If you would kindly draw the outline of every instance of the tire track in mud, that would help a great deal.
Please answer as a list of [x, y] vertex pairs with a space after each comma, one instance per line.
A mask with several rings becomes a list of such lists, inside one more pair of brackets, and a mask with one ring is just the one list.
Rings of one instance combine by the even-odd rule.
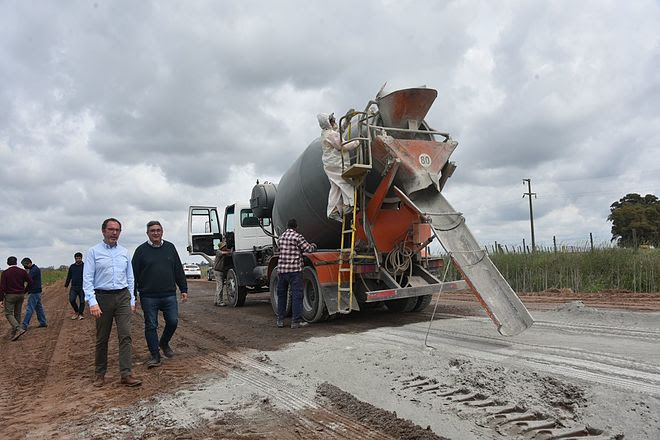
[[[221, 335], [202, 326], [184, 325], [185, 331], [177, 332], [178, 342], [177, 347], [187, 347], [185, 351], [201, 353], [194, 358], [195, 367], [213, 374], [210, 382], [196, 381], [196, 386], [185, 391], [200, 391], [202, 395], [192, 395], [191, 399], [208, 396], [213, 388], [213, 377], [219, 375], [241, 382], [257, 396], [266, 396], [266, 401], [273, 405], [280, 418], [286, 420], [286, 427], [277, 431], [277, 438], [321, 438], [344, 439], [394, 439], [385, 433], [355, 420], [338, 411], [315, 402], [292, 384], [277, 378], [277, 369], [253, 358], [255, 352], [236, 351]], [[232, 412], [231, 407], [213, 415], [201, 415], [179, 418], [170, 426], [162, 426], [155, 431], [148, 431], [140, 424], [140, 420], [168, 420], [169, 408], [186, 406], [185, 401], [177, 400], [176, 394], [155, 395], [149, 400], [140, 402], [137, 406], [108, 411], [99, 415], [79, 429], [81, 438], [112, 434], [127, 438], [141, 438], [150, 434], [165, 438], [176, 438], [187, 433], [196, 437], [230, 434], [218, 418], [224, 418], [223, 414]], [[126, 428], [112, 428], [118, 419]], [[262, 412], [267, 419], [273, 409]], [[154, 406], [155, 398], [160, 407]], [[243, 388], [242, 393], [250, 393]], [[189, 320], [183, 317], [184, 324]]]
[[[432, 346], [438, 342], [456, 347], [464, 354], [498, 363], [511, 358], [527, 363], [530, 367], [540, 369], [550, 373], [556, 372], [569, 377], [575, 377], [605, 385], [612, 385], [626, 389], [633, 389], [660, 397], [660, 366], [610, 354], [580, 349], [559, 347], [506, 340], [500, 338], [477, 335], [445, 329], [432, 329], [429, 342]], [[403, 327], [395, 329], [381, 329], [377, 335], [371, 336], [367, 333], [363, 336], [372, 338], [374, 344], [395, 344], [402, 347], [423, 344], [426, 328]]]
[[660, 342], [660, 331], [646, 328], [626, 327], [618, 327], [589, 324], [583, 324], [565, 323], [550, 321], [535, 321], [534, 326], [559, 330], [568, 333], [607, 336], [625, 337], [631, 339], [647, 340]]
[[4, 338], [0, 342], [3, 367], [0, 371], [0, 421], [2, 428], [1, 440], [17, 438], [75, 437], [91, 414], [103, 412], [112, 407], [126, 407], [139, 400], [166, 391], [174, 391], [198, 380], [198, 376], [209, 373], [196, 360], [205, 353], [200, 353], [193, 341], [184, 341], [176, 346], [177, 356], [172, 360], [164, 359], [164, 365], [157, 369], [147, 370], [145, 363], [149, 356], [143, 336], [143, 327], [141, 312], [136, 313], [132, 318], [133, 356], [133, 371], [143, 382], [141, 387], [127, 388], [119, 384], [117, 335], [114, 327], [111, 334], [108, 349], [108, 370], [105, 387], [99, 388], [91, 387], [94, 376], [94, 343], [95, 337], [94, 318], [87, 314], [84, 320], [70, 320], [68, 314], [72, 311], [68, 303], [68, 295], [62, 281], [44, 289], [43, 302], [48, 321], [48, 328], [37, 328], [34, 316], [30, 328], [18, 341], [12, 342]]
[[[627, 338], [660, 342], [660, 331], [652, 329], [640, 327], [627, 327], [609, 326], [594, 324], [587, 324], [567, 323], [555, 321], [534, 320], [533, 328], [546, 328], [572, 334], [598, 336], [613, 336]], [[490, 322], [489, 318], [446, 313], [435, 313], [435, 319], [461, 319], [478, 322]], [[428, 309], [422, 313], [430, 319], [432, 312]]]
[[398, 385], [394, 388], [399, 396], [412, 400], [423, 401], [428, 405], [440, 405], [444, 411], [450, 411], [460, 415], [464, 418], [472, 419], [476, 425], [486, 429], [491, 429], [508, 438], [524, 440], [571, 439], [594, 440], [606, 440], [614, 438], [604, 430], [557, 418], [547, 414], [538, 408], [526, 407], [515, 402], [508, 402], [491, 393], [481, 390], [476, 391], [469, 387], [444, 384], [433, 378], [422, 376], [409, 377], [399, 376], [393, 380]]
[[[20, 423], [27, 408], [32, 408], [38, 400], [51, 368], [56, 366], [53, 359], [62, 326], [65, 309], [54, 306], [57, 302], [56, 294], [58, 289], [52, 286], [46, 286], [42, 294], [42, 303], [46, 311], [48, 327], [39, 329], [36, 313], [33, 313], [32, 319], [27, 332], [16, 341], [11, 341], [4, 337], [0, 343], [0, 350], [3, 354], [3, 367], [0, 371], [0, 425], [6, 428], [5, 435], [9, 438], [13, 435], [19, 435], [22, 431]], [[28, 301], [26, 295], [24, 304]]]
[[[190, 370], [208, 372], [210, 381], [204, 382], [199, 375], [191, 382], [195, 384], [192, 388], [182, 389], [184, 393], [199, 391], [206, 397], [214, 382], [214, 377], [222, 376], [242, 382], [258, 396], [265, 396], [279, 416], [286, 421], [286, 427], [277, 431], [278, 438], [297, 438], [372, 439], [393, 439], [385, 433], [362, 423], [330, 407], [317, 403], [311, 398], [305, 397], [303, 391], [285, 380], [279, 379], [277, 369], [253, 358], [255, 351], [238, 351], [220, 333], [195, 324], [192, 318], [179, 316], [180, 326], [176, 334], [177, 341], [175, 362], [166, 360], [164, 366], [151, 370], [141, 378], [148, 380], [144, 383], [169, 381], [164, 377], [176, 378], [183, 374], [191, 377]], [[180, 435], [192, 435], [196, 438], [221, 434], [233, 437], [221, 420], [227, 411], [232, 412], [231, 408], [224, 409], [219, 413], [178, 418], [169, 426], [161, 426], [157, 428], [141, 426], [140, 420], [168, 420], [167, 409], [163, 410], [162, 405], [167, 408], [186, 404], [176, 400], [175, 389], [166, 394], [156, 394], [134, 406], [123, 405], [123, 408], [103, 412], [77, 429], [80, 438], [85, 438], [112, 434], [127, 438], [141, 438], [152, 434], [160, 438], [176, 438]], [[274, 409], [267, 409], [262, 413], [267, 419]], [[114, 428], [118, 419], [126, 428]], [[245, 430], [248, 422], [236, 429]], [[250, 427], [250, 435], [259, 435]], [[156, 400], [161, 407], [154, 407]]]
[[[284, 382], [276, 378], [276, 372], [272, 367], [254, 359], [250, 353], [235, 351], [228, 351], [224, 353], [211, 353], [199, 360], [210, 370], [217, 370], [226, 371], [228, 375], [236, 376], [252, 386], [255, 390], [268, 395], [269, 399], [279, 403], [280, 408], [286, 408], [286, 412], [292, 417], [311, 435], [318, 435], [319, 431], [323, 432], [323, 438], [356, 439], [392, 439], [387, 434], [377, 431], [354, 420], [333, 409], [321, 405], [297, 392], [290, 383]], [[222, 337], [209, 329], [188, 326], [190, 333], [196, 333], [206, 336], [201, 338], [196, 338], [193, 340], [204, 348], [206, 337], [217, 339]]]

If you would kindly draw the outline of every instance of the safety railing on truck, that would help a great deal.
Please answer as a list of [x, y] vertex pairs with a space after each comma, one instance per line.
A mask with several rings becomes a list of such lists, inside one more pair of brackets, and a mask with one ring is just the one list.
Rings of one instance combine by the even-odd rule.
[[[340, 137], [342, 148], [353, 141], [358, 141], [359, 145], [354, 155], [349, 153], [349, 164], [345, 163], [343, 153], [342, 156], [342, 176], [346, 179], [353, 181], [358, 181], [368, 173], [372, 168], [371, 139], [371, 131], [367, 128], [369, 125], [368, 120], [376, 115], [365, 112], [351, 111], [340, 118], [339, 125]], [[352, 120], [357, 116], [357, 121], [356, 125], [357, 136], [353, 136], [352, 130], [353, 126]], [[346, 136], [344, 136], [344, 127], [346, 127]]]
[[[356, 183], [372, 169], [372, 151], [371, 144], [373, 131], [409, 133], [412, 134], [423, 134], [433, 136], [442, 136], [445, 142], [450, 139], [449, 133], [433, 130], [424, 123], [427, 129], [411, 128], [401, 128], [384, 126], [375, 124], [379, 117], [379, 112], [370, 112], [369, 109], [373, 104], [378, 105], [378, 101], [370, 101], [367, 105], [364, 111], [350, 111], [339, 119], [339, 130], [342, 147], [354, 141], [361, 142], [355, 154], [349, 154], [349, 164], [344, 164], [344, 155], [342, 155], [342, 176]], [[357, 121], [355, 125], [357, 136], [352, 136], [352, 130], [354, 125], [352, 121], [357, 116]]]

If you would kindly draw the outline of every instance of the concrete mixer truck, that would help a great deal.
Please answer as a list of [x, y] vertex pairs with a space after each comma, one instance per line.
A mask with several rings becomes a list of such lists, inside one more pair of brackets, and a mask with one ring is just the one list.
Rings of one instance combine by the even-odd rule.
[[[379, 95], [360, 111], [350, 110], [339, 121], [341, 138], [345, 144], [355, 141], [359, 144], [344, 160], [342, 177], [352, 183], [355, 204], [340, 222], [327, 218], [326, 211], [330, 184], [323, 168], [321, 138], [313, 141], [285, 173], [278, 184], [266, 182], [255, 184], [249, 204], [238, 202], [225, 208], [221, 229], [217, 208], [205, 206], [191, 206], [189, 210], [189, 253], [203, 256], [212, 263], [214, 248], [223, 235], [232, 251], [226, 279], [227, 294], [231, 305], [242, 306], [249, 292], [270, 291], [272, 310], [277, 311], [277, 237], [285, 230], [288, 219], [297, 218], [300, 232], [310, 241], [317, 244], [319, 250], [304, 255], [303, 286], [303, 320], [316, 322], [341, 314], [354, 312], [375, 303], [382, 303], [393, 312], [415, 312], [426, 308], [435, 293], [471, 289], [502, 335], [516, 335], [533, 324], [532, 317], [468, 229], [463, 215], [455, 210], [443, 196], [442, 189], [457, 166], [448, 159], [458, 144], [448, 133], [435, 130], [424, 120], [437, 95], [437, 91], [429, 88], [412, 88]], [[439, 269], [450, 261], [463, 279], [447, 282]], [[434, 239], [444, 248], [446, 258], [431, 255], [428, 249]], [[201, 231], [195, 232], [195, 225], [201, 225]]]

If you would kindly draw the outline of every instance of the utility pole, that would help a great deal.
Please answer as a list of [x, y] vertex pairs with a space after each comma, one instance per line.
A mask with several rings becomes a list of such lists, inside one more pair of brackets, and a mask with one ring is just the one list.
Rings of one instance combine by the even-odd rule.
[[528, 192], [524, 193], [522, 197], [529, 196], [530, 223], [531, 227], [531, 232], [532, 252], [535, 252], [536, 249], [535, 244], [534, 223], [533, 218], [532, 195], [536, 198], [536, 193], [531, 193], [531, 179], [523, 179], [523, 185], [527, 182], [528, 188]]

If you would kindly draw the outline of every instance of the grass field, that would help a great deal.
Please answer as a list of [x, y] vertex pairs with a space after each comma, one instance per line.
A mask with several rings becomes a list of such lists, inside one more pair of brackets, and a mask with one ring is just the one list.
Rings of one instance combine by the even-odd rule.
[[46, 286], [54, 283], [60, 280], [64, 280], [67, 274], [68, 268], [52, 269], [54, 268], [41, 268], [42, 276], [42, 285]]
[[540, 291], [552, 288], [569, 288], [575, 291], [592, 292], [613, 289], [637, 292], [657, 292], [660, 288], [660, 250], [656, 249], [637, 250], [618, 248], [608, 248], [582, 252], [540, 252], [529, 254], [500, 253], [489, 256], [515, 291], [521, 292]]

